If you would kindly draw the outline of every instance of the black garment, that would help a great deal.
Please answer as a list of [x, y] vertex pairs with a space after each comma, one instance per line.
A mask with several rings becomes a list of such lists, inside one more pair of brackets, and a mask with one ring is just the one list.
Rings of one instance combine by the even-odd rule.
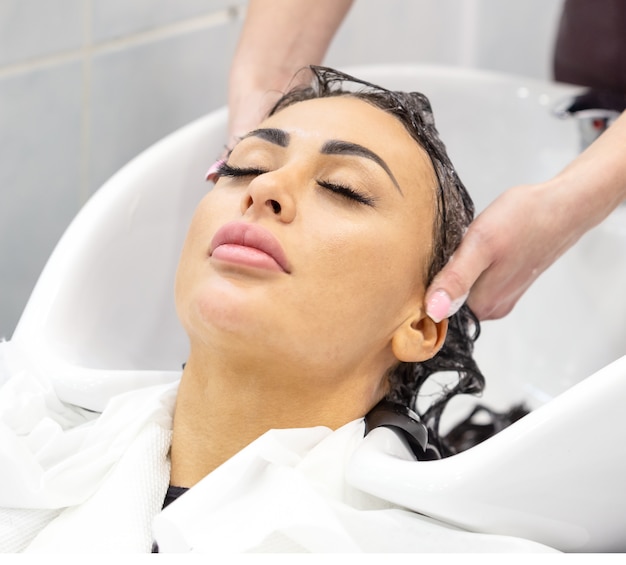
[[554, 78], [558, 81], [590, 87], [599, 90], [607, 90], [620, 93], [626, 93], [626, 2], [622, 0], [565, 0], [555, 44], [554, 57]]
[[167, 490], [163, 505], [163, 509], [165, 508], [188, 490], [188, 488], [184, 487], [179, 487], [170, 485]]
[[[162, 508], [165, 508], [188, 490], [188, 488], [184, 487], [179, 487], [170, 485], [166, 493]], [[151, 552], [154, 553], [159, 553], [158, 545], [155, 540], [153, 542]]]

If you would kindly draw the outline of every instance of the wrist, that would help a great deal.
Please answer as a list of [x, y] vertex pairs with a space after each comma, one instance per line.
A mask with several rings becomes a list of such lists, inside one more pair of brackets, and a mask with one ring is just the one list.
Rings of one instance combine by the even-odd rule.
[[[573, 163], [552, 179], [543, 184], [544, 189], [554, 197], [554, 205], [562, 210], [569, 218], [572, 224], [580, 227], [583, 232], [596, 226], [606, 218], [624, 197], [621, 179], [614, 178], [608, 170], [600, 171], [595, 167], [589, 167], [581, 158]], [[589, 164], [594, 165], [593, 161], [589, 159]]]
[[261, 65], [250, 66], [238, 64], [231, 73], [229, 83], [228, 105], [229, 109], [229, 147], [239, 137], [247, 133], [258, 125], [265, 117], [284, 92], [297, 85], [308, 84], [311, 75], [305, 72], [299, 73], [294, 77], [295, 70], [285, 67], [269, 67]]

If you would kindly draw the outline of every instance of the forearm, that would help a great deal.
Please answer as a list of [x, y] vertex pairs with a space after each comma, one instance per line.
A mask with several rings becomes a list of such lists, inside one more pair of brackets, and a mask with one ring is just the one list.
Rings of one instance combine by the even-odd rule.
[[352, 4], [352, 0], [250, 0], [246, 17], [231, 69], [231, 76], [236, 75], [238, 79], [245, 79], [252, 75], [259, 84], [274, 86], [286, 77], [288, 81], [295, 71], [308, 64], [320, 64], [336, 31]]
[[626, 198], [626, 113], [623, 113], [599, 138], [575, 159], [559, 174], [546, 184], [552, 189], [562, 193], [561, 197], [563, 202], [567, 202], [572, 219], [578, 222], [585, 231], [593, 227], [602, 221]]
[[[231, 136], [240, 135], [248, 131], [251, 120], [250, 112], [256, 112], [260, 121], [275, 99], [290, 85], [295, 73], [309, 64], [321, 64], [336, 31], [352, 4], [352, 0], [250, 0], [246, 17], [232, 64], [229, 79], [229, 128]], [[249, 108], [260, 104], [260, 108]]]

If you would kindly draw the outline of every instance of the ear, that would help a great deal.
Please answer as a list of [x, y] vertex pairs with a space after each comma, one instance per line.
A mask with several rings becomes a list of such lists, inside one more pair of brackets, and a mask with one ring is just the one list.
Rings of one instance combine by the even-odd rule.
[[443, 344], [446, 336], [448, 325], [447, 318], [437, 323], [420, 310], [416, 315], [410, 317], [397, 329], [392, 338], [392, 351], [398, 360], [404, 362], [420, 362], [431, 358], [439, 351]]

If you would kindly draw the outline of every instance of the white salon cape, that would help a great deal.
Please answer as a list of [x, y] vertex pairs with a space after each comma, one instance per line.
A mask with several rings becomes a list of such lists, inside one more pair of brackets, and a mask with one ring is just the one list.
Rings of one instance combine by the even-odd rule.
[[173, 411], [179, 376], [167, 373], [129, 378], [128, 373], [113, 386], [104, 378], [86, 374], [86, 381], [74, 384], [49, 374], [9, 341], [0, 343], [0, 552], [128, 553], [149, 552], [156, 541], [160, 552], [238, 553], [243, 552], [540, 552], [553, 550], [535, 542], [512, 537], [467, 532], [388, 503], [352, 487], [344, 477], [345, 466], [364, 434], [363, 420], [354, 421], [335, 431], [323, 427], [269, 431], [221, 466], [162, 511], [163, 500], [169, 483], [169, 453]]

